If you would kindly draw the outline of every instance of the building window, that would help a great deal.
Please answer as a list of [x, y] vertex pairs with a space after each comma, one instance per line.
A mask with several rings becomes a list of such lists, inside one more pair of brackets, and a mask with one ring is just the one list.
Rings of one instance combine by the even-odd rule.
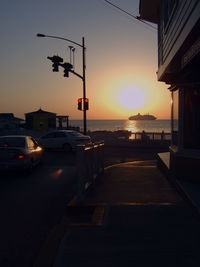
[[184, 148], [191, 149], [200, 149], [200, 137], [199, 139], [200, 133], [200, 86], [197, 88], [185, 88], [184, 91], [184, 137], [183, 135], [184, 141], [183, 139], [184, 144]]
[[179, 90], [175, 90], [177, 91], [172, 91], [172, 144], [178, 146], [178, 123], [179, 111], [178, 113], [179, 107]]
[[42, 128], [44, 127], [44, 122], [42, 121], [39, 122], [39, 127]]

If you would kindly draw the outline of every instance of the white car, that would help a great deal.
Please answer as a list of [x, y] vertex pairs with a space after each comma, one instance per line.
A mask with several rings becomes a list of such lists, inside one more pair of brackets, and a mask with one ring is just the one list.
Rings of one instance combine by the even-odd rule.
[[39, 139], [39, 143], [45, 148], [58, 149], [62, 149], [66, 151], [67, 152], [71, 151], [72, 149], [76, 149], [76, 145], [82, 144], [86, 145], [91, 143], [91, 139], [90, 136], [86, 136], [78, 132], [71, 130], [56, 130], [58, 131], [53, 131], [48, 133], [44, 135]]

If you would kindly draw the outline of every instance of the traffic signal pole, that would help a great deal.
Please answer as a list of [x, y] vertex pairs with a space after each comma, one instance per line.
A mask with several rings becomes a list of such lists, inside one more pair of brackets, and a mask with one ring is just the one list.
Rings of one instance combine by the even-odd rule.
[[[85, 76], [86, 70], [86, 63], [85, 56], [86, 52], [85, 41], [84, 37], [82, 37], [82, 44], [80, 44], [71, 40], [64, 38], [56, 36], [47, 35], [38, 33], [37, 36], [38, 37], [46, 37], [58, 39], [73, 43], [74, 44], [80, 47], [82, 47], [82, 57], [83, 71], [82, 76], [77, 73], [71, 69], [68, 69], [68, 71], [74, 74], [80, 78], [82, 79], [83, 83], [83, 103], [85, 103], [86, 98], [86, 74]], [[87, 109], [85, 108], [85, 104], [83, 106], [83, 132], [85, 136], [87, 133], [87, 128], [86, 113]], [[65, 65], [66, 63], [63, 64], [59, 63], [59, 65], [65, 67]], [[65, 77], [68, 77], [67, 73]], [[49, 59], [51, 59], [50, 56]], [[57, 72], [57, 69], [56, 70]]]
[[[85, 60], [85, 41], [83, 36], [82, 38], [82, 46], [83, 62], [83, 102], [85, 105], [86, 96], [86, 82], [85, 71], [86, 67]], [[84, 128], [83, 126], [84, 131], [84, 135], [86, 135], [87, 131], [86, 116], [86, 111], [85, 106], [84, 104], [83, 106], [83, 122], [84, 126], [83, 124]]]

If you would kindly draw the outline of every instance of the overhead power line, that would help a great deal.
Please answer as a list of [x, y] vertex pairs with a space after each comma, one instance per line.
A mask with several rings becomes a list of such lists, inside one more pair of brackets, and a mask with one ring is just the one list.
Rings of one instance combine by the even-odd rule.
[[132, 14], [126, 11], [118, 6], [107, 0], [103, 0], [103, 1], [119, 10], [127, 15], [140, 22], [145, 24], [146, 25], [156, 30], [156, 27], [155, 27], [148, 23], [140, 19], [139, 17]]

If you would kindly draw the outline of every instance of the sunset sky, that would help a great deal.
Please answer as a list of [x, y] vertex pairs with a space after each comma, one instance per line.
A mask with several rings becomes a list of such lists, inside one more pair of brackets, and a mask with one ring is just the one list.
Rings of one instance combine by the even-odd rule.
[[[69, 115], [71, 120], [82, 119], [82, 112], [77, 109], [77, 99], [83, 95], [82, 80], [72, 74], [68, 78], [64, 78], [62, 69], [58, 72], [53, 73], [51, 63], [46, 56], [60, 55], [68, 63], [70, 52], [68, 47], [71, 43], [55, 39], [35, 37], [37, 33], [42, 33], [62, 37], [81, 43], [83, 35], [85, 37], [86, 47], [86, 95], [89, 99], [89, 110], [87, 114], [88, 119], [125, 119], [136, 113], [151, 113], [159, 119], [170, 119], [170, 94], [165, 84], [157, 81], [157, 32], [107, 4], [102, 0], [33, 0], [18, 0], [16, 1], [1, 1], [0, 15], [1, 19], [1, 42], [0, 57], [1, 61], [0, 80], [0, 113], [13, 113], [17, 117], [24, 118], [24, 113], [35, 111], [39, 108], [62, 115]], [[139, 0], [112, 0], [113, 3], [135, 15], [139, 15]], [[82, 74], [82, 51], [80, 47], [75, 47], [75, 71]]]

